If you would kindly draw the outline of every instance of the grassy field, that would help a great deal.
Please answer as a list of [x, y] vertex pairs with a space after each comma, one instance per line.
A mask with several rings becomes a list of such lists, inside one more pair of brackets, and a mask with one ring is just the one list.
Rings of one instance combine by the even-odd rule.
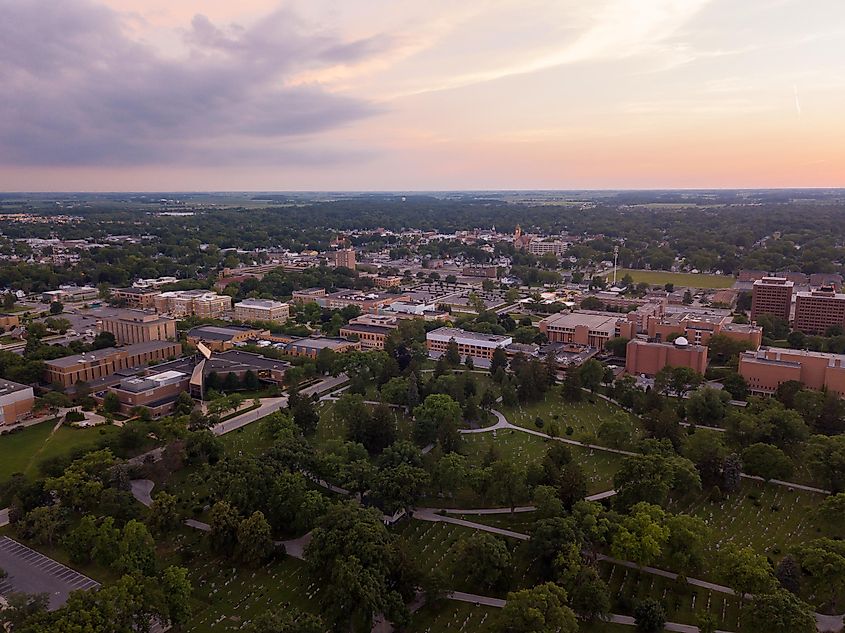
[[[685, 287], [708, 289], [731, 288], [736, 280], [733, 276], [726, 276], [706, 274], [678, 273], [666, 271], [658, 271], [627, 269], [619, 269], [617, 273], [617, 280], [621, 280], [626, 274], [630, 275], [635, 283], [643, 282], [661, 286], [671, 282], [676, 288]], [[612, 280], [612, 272], [607, 275], [608, 280]]]
[[507, 585], [493, 589], [485, 589], [472, 585], [468, 580], [468, 574], [461, 568], [456, 565], [456, 549], [461, 539], [471, 537], [477, 530], [452, 524], [413, 520], [403, 522], [396, 531], [402, 541], [404, 551], [408, 552], [419, 561], [422, 566], [429, 569], [439, 568], [448, 575], [450, 589], [504, 598], [508, 590], [533, 586], [538, 580], [529, 572], [527, 560], [520, 554], [522, 542], [515, 539], [500, 537], [508, 545], [514, 565]]
[[78, 449], [96, 446], [100, 440], [120, 430], [114, 426], [104, 426], [89, 428], [76, 428], [61, 426], [53, 433], [56, 420], [49, 420], [14, 433], [0, 436], [0, 482], [4, 481], [14, 473], [36, 474], [38, 465], [51, 458], [72, 453]]
[[684, 624], [695, 624], [699, 613], [708, 610], [717, 618], [717, 629], [729, 631], [741, 631], [739, 620], [739, 600], [733, 596], [686, 585], [681, 585], [669, 579], [651, 574], [642, 573], [637, 570], [610, 564], [604, 563], [599, 565], [600, 574], [607, 583], [610, 592], [612, 612], [625, 615], [632, 615], [633, 607], [637, 601], [647, 598], [653, 598], [662, 602], [667, 615], [667, 620]]
[[823, 499], [823, 495], [790, 489], [779, 485], [743, 480], [740, 491], [731, 495], [721, 503], [714, 503], [708, 500], [705, 492], [695, 499], [682, 503], [674, 502], [669, 506], [671, 511], [693, 514], [703, 519], [711, 529], [712, 544], [715, 548], [731, 543], [741, 546], [752, 546], [758, 553], [767, 555], [777, 562], [794, 545], [818, 536], [813, 525], [813, 511]]
[[[214, 633], [222, 631], [237, 631], [257, 615], [267, 610], [292, 605], [313, 613], [319, 613], [318, 590], [309, 579], [303, 562], [289, 557], [270, 562], [256, 569], [236, 566], [227, 560], [213, 557], [205, 551], [199, 536], [194, 533], [180, 533], [177, 539], [179, 545], [190, 544], [190, 550], [198, 553], [187, 566], [193, 587], [192, 618], [179, 630], [192, 633]], [[184, 564], [176, 554], [170, 553], [173, 560], [169, 560], [167, 564]]]
[[[513, 430], [495, 431], [495, 438], [493, 432], [464, 435], [464, 451], [473, 463], [480, 463], [492, 450], [500, 456], [512, 458], [519, 463], [526, 464], [541, 460], [545, 454], [552, 440]], [[574, 461], [582, 467], [588, 479], [588, 495], [612, 489], [612, 478], [624, 457], [615, 454], [592, 450], [574, 445], [568, 445]]]
[[424, 606], [413, 615], [410, 625], [404, 630], [410, 633], [461, 633], [488, 633], [493, 630], [493, 624], [499, 610], [495, 608], [454, 601], [444, 600], [439, 604], [432, 606]]
[[[573, 428], [571, 439], [595, 443], [595, 436], [602, 423], [611, 420], [628, 420], [636, 438], [642, 433], [641, 421], [638, 417], [623, 410], [615, 405], [594, 397], [595, 402], [590, 402], [586, 393], [583, 401], [576, 403], [566, 403], [555, 393], [541, 401], [523, 406], [499, 409], [512, 424], [526, 428], [547, 432], [550, 424], [554, 422], [557, 426], [559, 435], [563, 436], [568, 426]], [[538, 429], [535, 423], [537, 418], [543, 419], [543, 427]]]

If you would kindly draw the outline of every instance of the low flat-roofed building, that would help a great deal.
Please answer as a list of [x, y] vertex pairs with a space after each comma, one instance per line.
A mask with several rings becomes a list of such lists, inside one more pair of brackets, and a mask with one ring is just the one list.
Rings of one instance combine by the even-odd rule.
[[379, 313], [388, 306], [395, 302], [403, 299], [407, 299], [407, 296], [382, 292], [361, 292], [353, 290], [346, 290], [326, 295], [318, 304], [329, 309], [340, 309], [350, 306], [355, 306], [365, 313]]
[[620, 314], [582, 311], [556, 313], [541, 320], [538, 325], [540, 332], [545, 334], [550, 342], [571, 343], [587, 346], [602, 350], [609, 339], [619, 337], [632, 338], [635, 332], [633, 323]]
[[99, 297], [99, 292], [97, 288], [86, 286], [81, 286], [61, 285], [58, 290], [43, 292], [41, 298], [43, 302], [69, 302], [90, 301]]
[[683, 336], [670, 343], [662, 342], [652, 342], [636, 339], [630, 340], [627, 345], [626, 356], [626, 373], [634, 375], [654, 376], [665, 367], [688, 367], [703, 375], [707, 368], [708, 360], [707, 356], [708, 350], [706, 346], [690, 344]]
[[165, 341], [151, 341], [119, 348], [108, 348], [46, 361], [44, 378], [45, 382], [59, 385], [64, 388], [72, 387], [77, 381], [88, 382], [109, 376], [120, 370], [143, 367], [153, 362], [159, 362], [181, 355], [181, 347], [180, 343]]
[[726, 314], [691, 311], [669, 313], [657, 318], [649, 317], [646, 322], [648, 339], [657, 342], [667, 342], [672, 335], [685, 337], [690, 343], [700, 345], [707, 345], [712, 336], [722, 335], [734, 340], [745, 343], [749, 349], [756, 349], [762, 343], [763, 329], [755, 324], [733, 324], [731, 313]]
[[388, 326], [363, 323], [354, 323], [350, 323], [340, 328], [339, 333], [341, 337], [357, 340], [363, 350], [372, 349], [384, 349], [387, 337], [396, 329], [396, 326]]
[[436, 303], [432, 301], [427, 301], [407, 299], [395, 301], [388, 306], [387, 311], [401, 313], [410, 314], [420, 316], [424, 316], [427, 312], [432, 313], [436, 311]]
[[343, 338], [313, 336], [295, 340], [285, 344], [284, 349], [285, 353], [294, 356], [307, 356], [315, 359], [322, 349], [329, 349], [337, 353], [342, 353], [361, 349], [361, 345], [358, 341], [353, 341]]
[[462, 275], [468, 277], [478, 277], [494, 279], [498, 277], [498, 267], [490, 265], [478, 265], [474, 266], [467, 266], [463, 268]]
[[282, 323], [286, 321], [290, 315], [290, 306], [286, 303], [278, 301], [263, 299], [246, 299], [234, 305], [234, 318], [241, 321], [258, 321]]
[[32, 410], [34, 399], [34, 392], [32, 387], [3, 379], [0, 379], [0, 426], [14, 424], [29, 416]]
[[292, 291], [292, 301], [297, 304], [316, 303], [320, 304], [320, 300], [325, 298], [326, 294], [326, 290], [323, 288], [316, 287], [305, 289]]
[[257, 339], [268, 334], [270, 331], [244, 326], [222, 326], [204, 325], [192, 328], [188, 331], [186, 337], [189, 344], [196, 345], [201, 342], [214, 351], [222, 352], [230, 349], [239, 343]]
[[738, 371], [748, 385], [750, 393], [758, 395], [773, 395], [780, 384], [790, 381], [799, 381], [808, 389], [825, 390], [835, 393], [841, 397], [845, 395], [845, 355], [778, 348], [760, 348], [759, 350], [740, 353]]
[[184, 391], [188, 391], [190, 374], [173, 370], [167, 370], [142, 376], [136, 376], [125, 378], [108, 390], [115, 393], [120, 403], [120, 412], [124, 414], [130, 414], [135, 407], [143, 406], [150, 410], [152, 417], [156, 418], [172, 413], [179, 394]]
[[491, 360], [494, 352], [498, 347], [504, 349], [513, 343], [512, 337], [472, 332], [456, 328], [442, 327], [431, 331], [426, 334], [426, 343], [430, 356], [437, 358], [446, 352], [451, 341], [455, 341], [458, 347], [458, 351], [462, 358], [470, 357], [474, 360], [478, 359]]
[[172, 318], [153, 313], [136, 310], [121, 310], [112, 315], [103, 317], [97, 321], [96, 327], [98, 332], [109, 332], [114, 334], [116, 344], [127, 345], [150, 341], [176, 340], [177, 336], [176, 320]]
[[372, 278], [376, 287], [381, 288], [399, 288], [402, 283], [402, 277], [398, 276], [376, 276]]
[[170, 314], [174, 316], [197, 316], [203, 318], [217, 318], [231, 313], [232, 305], [232, 298], [227, 295], [222, 295], [206, 290], [188, 290], [184, 291], [172, 291], [160, 293], [154, 300], [156, 312]]
[[141, 288], [131, 287], [129, 288], [115, 288], [111, 290], [110, 295], [111, 299], [128, 308], [146, 310], [155, 308], [155, 299], [161, 292], [154, 288]]

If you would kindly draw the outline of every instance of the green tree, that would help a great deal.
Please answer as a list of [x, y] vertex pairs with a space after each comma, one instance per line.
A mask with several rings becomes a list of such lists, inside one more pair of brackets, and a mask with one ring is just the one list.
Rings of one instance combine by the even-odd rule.
[[656, 633], [663, 630], [666, 622], [666, 614], [660, 602], [654, 599], [648, 598], [643, 600], [635, 607], [634, 612], [636, 630], [642, 633]]
[[249, 566], [257, 566], [264, 562], [272, 552], [274, 548], [270, 526], [262, 512], [256, 511], [250, 516], [244, 519], [239, 523], [237, 531], [237, 551], [239, 560]]
[[700, 568], [705, 558], [705, 544], [708, 538], [709, 529], [706, 523], [698, 517], [684, 514], [669, 515], [665, 523], [669, 531], [669, 536], [666, 546], [667, 557], [671, 564], [673, 569], [687, 575]]
[[762, 477], [766, 481], [773, 479], [785, 479], [791, 475], [793, 468], [792, 462], [782, 450], [769, 444], [761, 443], [756, 443], [745, 449], [742, 454], [744, 470], [749, 474]]
[[460, 405], [449, 396], [444, 394], [433, 394], [426, 397], [425, 401], [414, 409], [415, 424], [414, 429], [414, 437], [421, 444], [425, 444], [438, 440], [446, 452], [456, 450], [459, 441], [458, 426], [462, 418], [462, 411]]
[[578, 629], [577, 619], [573, 611], [567, 605], [567, 595], [565, 590], [553, 583], [545, 583], [532, 588], [509, 593], [506, 604], [502, 610], [495, 630], [500, 633], [576, 633]]
[[590, 359], [579, 367], [578, 373], [580, 380], [582, 386], [594, 392], [600, 387], [604, 373], [604, 368], [600, 362], [594, 359]]
[[722, 576], [738, 593], [742, 599], [746, 594], [762, 594], [772, 592], [778, 583], [772, 573], [772, 569], [766, 557], [755, 553], [753, 549], [747, 547], [741, 548], [729, 543], [721, 550], [718, 568]]
[[139, 572], [145, 575], [152, 575], [155, 570], [155, 542], [146, 526], [142, 523], [133, 519], [126, 523], [118, 547], [117, 557], [114, 564], [117, 570], [124, 573], [130, 573]]
[[263, 611], [258, 615], [243, 629], [244, 633], [325, 633], [326, 627], [319, 617], [302, 611], [290, 604], [280, 608]]
[[189, 579], [187, 570], [183, 567], [169, 566], [162, 573], [159, 579], [160, 586], [166, 618], [173, 626], [180, 626], [186, 624], [190, 618], [192, 611], [191, 603], [192, 585]]
[[178, 528], [181, 522], [176, 496], [164, 492], [160, 492], [155, 497], [150, 507], [147, 519], [148, 524], [152, 531], [157, 534], [166, 534], [171, 532]]
[[512, 565], [512, 559], [506, 543], [501, 539], [485, 532], [476, 532], [460, 541], [457, 548], [456, 571], [461, 574], [467, 573], [470, 582], [485, 589], [491, 589], [500, 585], [508, 578]]
[[756, 595], [752, 602], [752, 607], [747, 614], [749, 630], [753, 633], [812, 633], [817, 630], [815, 618], [810, 607], [790, 592], [783, 590], [778, 590], [771, 593]]
[[50, 305], [49, 309], [50, 315], [56, 315], [62, 313], [64, 309], [64, 305], [59, 301], [53, 301]]
[[71, 562], [78, 564], [86, 564], [91, 562], [98, 535], [98, 530], [95, 517], [87, 515], [81, 518], [79, 523], [65, 538], [63, 544], [69, 555]]
[[597, 619], [603, 619], [610, 613], [611, 605], [608, 587], [595, 570], [590, 567], [583, 567], [577, 576], [574, 585], [570, 590], [571, 606], [581, 619], [591, 622]]
[[526, 494], [526, 470], [523, 466], [510, 459], [501, 459], [491, 464], [491, 494], [498, 500], [507, 504], [513, 510], [520, 498]]
[[687, 415], [690, 421], [697, 424], [703, 424], [713, 426], [718, 426], [726, 415], [727, 403], [731, 397], [724, 391], [706, 387], [698, 389], [690, 395], [685, 405]]
[[461, 362], [461, 357], [457, 342], [451, 338], [447, 345], [447, 348], [444, 357], [447, 364], [452, 367], [457, 367]]
[[240, 517], [234, 508], [224, 501], [218, 501], [210, 509], [210, 541], [212, 551], [228, 556], [232, 556], [238, 543], [238, 529], [240, 522]]
[[628, 516], [623, 517], [618, 530], [613, 538], [611, 550], [615, 557], [635, 562], [640, 565], [646, 565], [656, 560], [660, 557], [671, 533], [666, 523], [666, 515], [660, 507], [642, 502], [632, 507]]
[[103, 400], [103, 410], [107, 413], [113, 414], [119, 412], [121, 404], [119, 399], [116, 393], [110, 390], [105, 396]]
[[109, 516], [102, 519], [97, 531], [96, 541], [92, 553], [92, 557], [99, 565], [106, 566], [111, 566], [117, 557], [121, 539], [121, 535], [120, 530], [116, 528], [114, 518]]
[[339, 630], [348, 630], [352, 621], [359, 622], [363, 630], [369, 630], [375, 613], [384, 613], [392, 622], [407, 616], [402, 595], [413, 596], [414, 587], [405, 587], [395, 582], [401, 567], [393, 539], [382, 522], [381, 513], [374, 509], [366, 509], [351, 503], [339, 503], [330, 508], [312, 532], [312, 538], [305, 552], [305, 560], [315, 580], [321, 587], [322, 614]]

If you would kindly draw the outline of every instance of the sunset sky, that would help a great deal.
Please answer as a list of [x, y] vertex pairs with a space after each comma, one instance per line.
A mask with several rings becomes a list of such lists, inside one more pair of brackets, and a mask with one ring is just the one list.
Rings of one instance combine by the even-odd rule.
[[845, 1], [833, 0], [0, 0], [0, 189], [8, 191], [62, 190], [394, 190], [845, 186]]

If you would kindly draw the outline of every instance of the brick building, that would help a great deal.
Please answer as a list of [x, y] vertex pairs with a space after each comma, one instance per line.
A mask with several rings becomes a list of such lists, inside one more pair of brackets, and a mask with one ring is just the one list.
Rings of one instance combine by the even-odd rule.
[[446, 352], [451, 341], [455, 341], [458, 347], [458, 351], [462, 358], [469, 357], [473, 359], [491, 360], [494, 352], [498, 348], [506, 349], [513, 341], [512, 337], [471, 332], [455, 328], [442, 327], [427, 333], [426, 338], [426, 344], [431, 356], [438, 357]]
[[618, 337], [633, 338], [635, 331], [635, 324], [619, 314], [582, 311], [575, 311], [570, 313], [564, 312], [552, 315], [541, 320], [538, 325], [540, 332], [545, 333], [550, 343], [557, 343], [578, 344], [602, 350], [609, 339]]
[[111, 290], [110, 295], [111, 299], [129, 308], [146, 310], [155, 308], [155, 299], [161, 292], [154, 288], [143, 288], [131, 287], [129, 288], [115, 288]]
[[173, 291], [160, 293], [154, 300], [156, 312], [164, 313], [179, 317], [184, 316], [195, 316], [203, 318], [217, 318], [231, 313], [232, 305], [232, 297], [225, 295], [221, 295], [205, 290], [190, 290], [186, 291]]
[[833, 326], [845, 327], [845, 294], [839, 293], [829, 285], [812, 291], [796, 293], [794, 329], [803, 333], [824, 335], [827, 329]]
[[845, 395], [845, 355], [776, 348], [763, 348], [752, 352], [745, 352], [740, 355], [738, 371], [748, 384], [750, 393], [760, 395], [771, 395], [776, 393], [778, 386], [784, 382], [795, 381], [801, 382], [806, 388], [819, 390], [824, 389], [842, 396]]
[[6, 380], [0, 380], [0, 426], [15, 424], [30, 415], [34, 401], [34, 392], [32, 387], [27, 385], [21, 384]]
[[626, 352], [626, 372], [633, 375], [641, 375], [653, 376], [666, 366], [677, 367], [688, 367], [703, 375], [706, 371], [708, 360], [706, 346], [690, 344], [684, 337], [680, 337], [671, 343], [657, 342], [649, 342], [636, 339], [629, 341]]
[[756, 320], [761, 314], [770, 314], [785, 320], [789, 322], [794, 288], [794, 283], [784, 277], [765, 277], [754, 282], [752, 288], [752, 298], [751, 319]]
[[71, 387], [78, 381], [87, 382], [109, 376], [120, 370], [143, 367], [153, 362], [159, 362], [181, 355], [181, 347], [180, 343], [165, 341], [151, 341], [118, 348], [107, 348], [51, 360], [45, 361], [46, 370], [44, 376], [45, 382], [59, 385], [63, 388]]
[[243, 321], [261, 321], [283, 323], [290, 317], [290, 306], [286, 303], [277, 301], [262, 299], [246, 299], [234, 305], [234, 318]]
[[135, 310], [122, 310], [114, 315], [101, 318], [96, 324], [97, 332], [109, 332], [114, 334], [116, 344], [127, 345], [150, 341], [176, 340], [177, 336], [176, 319], [151, 313]]

